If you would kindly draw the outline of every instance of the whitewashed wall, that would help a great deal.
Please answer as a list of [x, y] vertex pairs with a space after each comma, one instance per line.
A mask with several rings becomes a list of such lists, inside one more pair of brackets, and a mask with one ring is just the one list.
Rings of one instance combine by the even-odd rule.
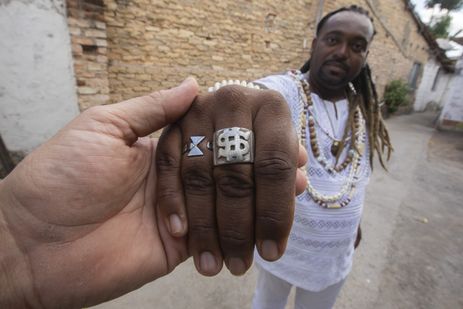
[[446, 94], [449, 88], [451, 77], [452, 79], [453, 74], [444, 73], [443, 70], [440, 74], [438, 81], [434, 90], [432, 88], [436, 75], [439, 69], [440, 65], [433, 57], [426, 64], [424, 68], [423, 73], [422, 79], [417, 91], [414, 106], [414, 111], [423, 111], [430, 102], [436, 103], [439, 107], [443, 107]]
[[450, 83], [450, 87], [448, 95], [444, 101], [444, 107], [441, 113], [439, 121], [441, 125], [447, 120], [452, 122], [459, 123], [456, 128], [463, 130], [463, 57], [458, 62], [456, 66], [457, 73]]
[[64, 0], [0, 0], [0, 132], [9, 150], [29, 152], [53, 135], [71, 119], [79, 113], [73, 71], [70, 40], [65, 14]]

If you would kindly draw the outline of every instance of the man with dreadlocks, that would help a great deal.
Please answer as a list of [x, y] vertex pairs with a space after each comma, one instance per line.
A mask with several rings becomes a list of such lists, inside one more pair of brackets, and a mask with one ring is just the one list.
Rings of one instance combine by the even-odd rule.
[[[159, 210], [173, 236], [178, 237], [188, 234], [189, 251], [199, 272], [211, 276], [219, 273], [224, 262], [233, 275], [241, 275], [252, 265], [253, 255], [260, 272], [253, 301], [254, 308], [284, 308], [291, 287], [296, 286], [296, 308], [331, 308], [352, 266], [354, 250], [360, 236], [359, 229], [366, 187], [369, 179], [373, 154], [377, 153], [383, 166], [382, 153], [387, 149], [388, 157], [392, 149], [387, 131], [381, 118], [377, 96], [366, 59], [375, 32], [372, 20], [364, 9], [352, 5], [329, 13], [318, 24], [310, 58], [300, 71], [293, 71], [286, 74], [269, 76], [252, 83], [236, 81], [222, 81], [209, 89], [210, 94], [198, 96], [189, 111], [176, 126], [169, 127], [160, 140], [157, 155], [160, 176], [170, 180], [159, 185]], [[296, 128], [300, 143], [308, 155], [307, 166], [301, 170], [306, 174], [307, 184], [298, 169], [297, 140], [292, 127]], [[294, 200], [294, 183], [305, 191]], [[299, 163], [304, 162], [304, 156], [299, 155]], [[255, 90], [256, 86], [268, 90]]]
[[389, 155], [392, 149], [387, 131], [381, 118], [377, 95], [369, 67], [366, 61], [370, 44], [375, 33], [373, 22], [365, 10], [356, 5], [339, 9], [328, 14], [317, 25], [316, 36], [313, 40], [311, 57], [300, 70], [284, 75], [267, 77], [257, 81], [261, 85], [279, 92], [284, 96], [290, 107], [293, 121], [302, 143], [306, 146], [309, 156], [306, 172], [308, 183], [306, 191], [297, 197], [294, 221], [285, 253], [279, 261], [266, 262], [256, 253], [255, 258], [259, 271], [259, 275], [253, 302], [253, 308], [284, 308], [291, 286], [296, 286], [296, 308], [331, 308], [351, 268], [354, 250], [360, 239], [360, 223], [366, 186], [368, 182], [374, 152], [377, 152], [383, 166], [382, 153], [386, 147]]

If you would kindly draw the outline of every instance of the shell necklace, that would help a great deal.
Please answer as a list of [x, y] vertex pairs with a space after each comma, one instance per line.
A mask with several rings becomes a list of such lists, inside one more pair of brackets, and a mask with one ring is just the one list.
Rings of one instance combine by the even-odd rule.
[[303, 75], [298, 71], [293, 71], [289, 73], [297, 83], [300, 95], [299, 96], [303, 110], [300, 115], [300, 120], [301, 128], [298, 134], [300, 143], [307, 149], [307, 132], [309, 133], [310, 143], [310, 148], [314, 157], [317, 161], [328, 173], [332, 174], [339, 173], [349, 167], [350, 169], [346, 181], [338, 193], [330, 195], [326, 195], [321, 193], [313, 187], [307, 174], [307, 170], [305, 166], [301, 169], [306, 175], [307, 181], [307, 185], [306, 189], [308, 193], [317, 204], [325, 208], [340, 208], [349, 204], [353, 197], [356, 190], [355, 184], [358, 179], [358, 175], [361, 158], [365, 150], [366, 133], [365, 126], [365, 122], [359, 107], [354, 110], [354, 128], [351, 136], [352, 141], [347, 156], [343, 162], [336, 166], [330, 163], [321, 150], [317, 137], [315, 126], [321, 127], [314, 114], [315, 110], [312, 101], [308, 83]]

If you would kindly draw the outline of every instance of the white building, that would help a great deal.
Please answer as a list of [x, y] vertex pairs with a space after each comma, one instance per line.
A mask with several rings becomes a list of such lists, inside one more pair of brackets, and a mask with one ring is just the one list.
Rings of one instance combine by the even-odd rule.
[[73, 70], [70, 37], [66, 19], [65, 0], [17, 0], [0, 3], [0, 134], [7, 148], [11, 151], [27, 153], [48, 139], [79, 113]]
[[443, 107], [439, 119], [438, 123], [438, 127], [444, 129], [463, 130], [463, 56], [457, 63], [455, 73], [449, 84], [448, 90], [446, 95], [443, 101]]
[[437, 50], [436, 54], [425, 65], [420, 85], [417, 91], [414, 106], [414, 111], [423, 111], [430, 106], [439, 108], [441, 110], [437, 126], [442, 129], [463, 130], [463, 45], [461, 45], [462, 38], [457, 38], [458, 43], [452, 41], [440, 39], [436, 40], [442, 53]]
[[421, 82], [417, 90], [414, 106], [414, 111], [423, 111], [430, 105], [442, 109], [449, 93], [451, 82], [455, 75], [455, 67], [454, 62], [459, 59], [463, 52], [463, 46], [445, 39], [437, 39], [438, 49], [434, 50], [434, 56], [432, 56], [426, 64], [424, 68]]
[[450, 72], [443, 68], [441, 63], [436, 58], [432, 57], [426, 64], [424, 68], [421, 82], [417, 90], [414, 106], [414, 111], [423, 111], [431, 105], [434, 107], [442, 108], [444, 103], [445, 97], [448, 92], [450, 82], [453, 77], [453, 72]]

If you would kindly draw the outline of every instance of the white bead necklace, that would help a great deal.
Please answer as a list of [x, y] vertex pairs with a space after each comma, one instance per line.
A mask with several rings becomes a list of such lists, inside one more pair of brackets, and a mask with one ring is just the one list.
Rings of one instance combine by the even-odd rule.
[[[306, 143], [306, 128], [308, 124], [310, 139], [311, 149], [314, 156], [320, 165], [331, 174], [336, 172], [340, 172], [349, 166], [350, 170], [346, 181], [338, 193], [330, 195], [326, 195], [321, 193], [313, 187], [308, 176], [306, 167], [303, 167], [303, 171], [306, 175], [307, 179], [307, 191], [314, 201], [321, 206], [327, 208], [340, 208], [345, 206], [350, 203], [355, 192], [355, 183], [358, 179], [358, 175], [361, 158], [365, 148], [366, 134], [365, 123], [360, 110], [357, 106], [354, 116], [356, 129], [352, 143], [346, 159], [341, 165], [337, 166], [331, 165], [323, 153], [316, 137], [315, 124], [318, 120], [314, 116], [314, 109], [309, 90], [309, 86], [305, 78], [299, 71], [289, 73], [295, 80], [299, 89], [299, 96], [300, 102], [304, 109], [300, 116], [301, 122], [301, 129], [298, 135], [301, 144], [307, 148]], [[321, 127], [319, 122], [317, 126]]]

